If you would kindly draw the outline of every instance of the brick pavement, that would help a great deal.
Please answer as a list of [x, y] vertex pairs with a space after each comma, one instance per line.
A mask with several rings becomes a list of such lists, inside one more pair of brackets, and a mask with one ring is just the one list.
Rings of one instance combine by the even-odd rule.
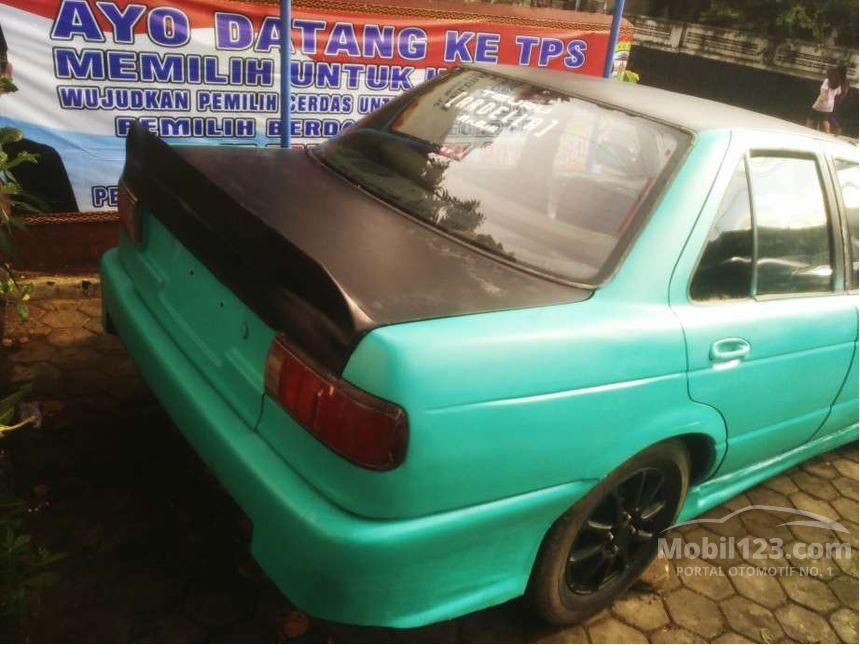
[[[171, 425], [118, 341], [101, 333], [97, 278], [39, 279], [30, 322], [22, 325], [7, 315], [13, 377], [33, 379], [45, 417], [43, 429], [21, 431], [8, 438], [5, 446], [15, 468], [15, 487], [34, 504], [29, 524], [36, 541], [70, 553], [62, 568], [62, 583], [45, 592], [39, 620], [32, 626], [31, 641], [289, 641], [282, 627], [292, 608], [260, 572], [248, 553], [249, 523]], [[817, 457], [750, 490], [706, 515], [715, 518], [753, 504], [798, 508], [835, 518], [849, 531], [847, 535], [808, 526], [779, 526], [791, 518], [764, 511], [745, 512], [722, 524], [701, 525], [670, 534], [689, 544], [719, 543], [721, 538], [781, 538], [789, 550], [799, 543], [830, 542], [840, 537], [851, 545], [848, 555], [831, 553], [803, 561], [763, 560], [749, 554], [704, 554], [700, 559], [658, 560], [629, 594], [584, 624], [561, 629], [536, 622], [519, 600], [420, 630], [362, 629], [312, 621], [301, 641], [464, 642], [858, 642], [858, 474], [856, 443]]]

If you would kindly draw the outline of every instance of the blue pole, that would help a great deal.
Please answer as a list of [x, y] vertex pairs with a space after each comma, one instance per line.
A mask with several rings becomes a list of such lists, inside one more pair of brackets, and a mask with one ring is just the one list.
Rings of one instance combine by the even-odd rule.
[[281, 129], [280, 144], [282, 148], [291, 148], [290, 121], [291, 85], [291, 0], [281, 0], [280, 7], [280, 26], [281, 32], [280, 55], [280, 71], [281, 113], [280, 117], [281, 123]]
[[611, 78], [614, 60], [614, 56], [621, 25], [624, 6], [624, 0], [615, 0], [612, 23], [607, 48], [603, 76], [606, 78]]

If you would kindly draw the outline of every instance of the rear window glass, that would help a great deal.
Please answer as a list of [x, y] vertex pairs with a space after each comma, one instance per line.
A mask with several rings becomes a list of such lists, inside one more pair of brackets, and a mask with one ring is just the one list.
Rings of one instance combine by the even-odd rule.
[[608, 272], [630, 237], [648, 196], [660, 185], [689, 145], [690, 135], [664, 125], [540, 87], [477, 70], [459, 69], [391, 103], [323, 146], [316, 153], [322, 161], [357, 184], [400, 209], [467, 242], [519, 264], [575, 282], [596, 283]]

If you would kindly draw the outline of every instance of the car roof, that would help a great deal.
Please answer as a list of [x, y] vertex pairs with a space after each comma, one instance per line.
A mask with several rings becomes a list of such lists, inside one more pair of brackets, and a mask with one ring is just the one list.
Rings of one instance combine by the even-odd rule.
[[572, 96], [640, 115], [693, 132], [718, 129], [733, 129], [738, 128], [792, 134], [820, 139], [832, 143], [838, 143], [837, 138], [794, 123], [748, 110], [705, 99], [633, 83], [627, 83], [568, 72], [511, 65], [464, 65], [473, 68], [544, 87]]

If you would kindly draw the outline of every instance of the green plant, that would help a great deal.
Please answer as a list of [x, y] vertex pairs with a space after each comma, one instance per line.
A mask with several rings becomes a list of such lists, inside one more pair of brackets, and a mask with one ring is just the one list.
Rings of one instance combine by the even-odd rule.
[[789, 38], [794, 38], [857, 48], [858, 14], [856, 0], [648, 0], [648, 14], [734, 29], [752, 31], [780, 41]]
[[[12, 494], [10, 466], [7, 455], [0, 450], [0, 628], [9, 635], [14, 631], [24, 638], [28, 620], [35, 614], [39, 601], [39, 590], [56, 582], [58, 575], [52, 567], [66, 555], [52, 552], [33, 544], [32, 537], [23, 530], [24, 520], [27, 510], [26, 503]], [[25, 151], [10, 155], [7, 151], [8, 145], [21, 140], [24, 134], [16, 128], [2, 127], [0, 131], [0, 305], [13, 303], [19, 316], [24, 320], [30, 316], [26, 304], [32, 292], [32, 285], [19, 283], [12, 265], [12, 232], [23, 227], [20, 215], [46, 211], [46, 205], [40, 198], [27, 192], [16, 179], [14, 170], [22, 164], [38, 162], [38, 156]], [[0, 438], [5, 433], [39, 421], [38, 411], [17, 422], [22, 398], [30, 389], [30, 383], [9, 386], [0, 392]], [[3, 75], [0, 79], [0, 95], [18, 90], [10, 77]], [[5, 307], [0, 307], [0, 332], [3, 328], [2, 317]]]
[[18, 213], [38, 213], [45, 210], [45, 203], [39, 198], [23, 189], [16, 179], [13, 170], [22, 164], [38, 162], [38, 155], [24, 151], [11, 156], [5, 150], [6, 145], [23, 139], [23, 133], [16, 128], [4, 127], [0, 129], [0, 293], [7, 302], [13, 302], [20, 317], [25, 320], [28, 318], [27, 302], [32, 292], [32, 284], [22, 284], [18, 281], [11, 262], [12, 252], [12, 235], [14, 230], [22, 228], [23, 224]]
[[23, 384], [16, 384], [0, 389], [0, 434], [16, 429], [33, 421], [29, 416], [16, 424], [15, 421], [18, 416], [21, 401], [25, 395], [29, 393], [32, 388], [28, 382]]
[[23, 519], [27, 509], [24, 501], [5, 492], [0, 497], [0, 625], [10, 631], [15, 630], [21, 635], [25, 635], [27, 622], [36, 613], [40, 599], [39, 589], [55, 584], [60, 577], [53, 566], [64, 558], [67, 554], [53, 552], [33, 544], [32, 537], [23, 532]]
[[739, 10], [722, 1], [715, 0], [699, 15], [699, 20], [710, 25], [725, 27], [731, 27], [736, 25], [743, 19], [743, 13]]
[[[34, 544], [31, 536], [25, 532], [25, 522], [28, 512], [27, 503], [13, 493], [12, 463], [7, 451], [0, 451], [0, 633], [12, 634], [16, 632], [21, 639], [26, 638], [28, 621], [37, 614], [40, 602], [40, 590], [55, 583], [59, 577], [54, 565], [64, 558], [66, 554], [53, 552]], [[20, 384], [0, 391], [0, 442], [5, 438], [4, 432], [15, 427], [5, 425], [13, 422], [21, 406], [21, 400], [31, 389], [29, 384]]]

